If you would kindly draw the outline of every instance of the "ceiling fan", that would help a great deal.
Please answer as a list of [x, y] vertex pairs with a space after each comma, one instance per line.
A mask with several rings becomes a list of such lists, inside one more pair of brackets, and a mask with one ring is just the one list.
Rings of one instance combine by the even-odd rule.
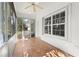
[[42, 9], [44, 9], [39, 5], [38, 4], [40, 3], [33, 2], [28, 6], [24, 8], [27, 9], [30, 7], [32, 7], [33, 12], [36, 12], [37, 10], [37, 8]]

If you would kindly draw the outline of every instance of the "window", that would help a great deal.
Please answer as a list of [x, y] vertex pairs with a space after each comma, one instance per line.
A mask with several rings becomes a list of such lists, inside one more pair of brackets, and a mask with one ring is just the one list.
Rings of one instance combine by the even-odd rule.
[[64, 36], [65, 36], [65, 11], [63, 11], [61, 12], [54, 15], [53, 15], [52, 19], [53, 17], [52, 22], [53, 20], [53, 28], [52, 26], [53, 30], [52, 28], [53, 32], [52, 30], [53, 34], [53, 35]]
[[48, 17], [45, 19], [44, 30], [46, 34], [51, 34], [51, 17]]
[[67, 15], [67, 9], [68, 11], [67, 7], [60, 9], [54, 12], [47, 16], [43, 17], [43, 23], [42, 21], [43, 25], [43, 34], [50, 34], [57, 37], [58, 35], [58, 38], [62, 38], [61, 39], [65, 38], [66, 40], [67, 36], [67, 18], [68, 20]]
[[[2, 1], [0, 9], [1, 11], [0, 15], [2, 16], [0, 16], [1, 18], [0, 22], [1, 20], [1, 27], [2, 35], [3, 39], [2, 37], [4, 43], [5, 42], [6, 42], [15, 34], [16, 30], [15, 25], [16, 27], [16, 20], [14, 23], [14, 21], [16, 18], [15, 12], [13, 10], [13, 8], [12, 10], [13, 6], [13, 3], [3, 2]], [[10, 4], [11, 4], [11, 5], [10, 6]], [[11, 8], [11, 7], [12, 7], [12, 8]]]

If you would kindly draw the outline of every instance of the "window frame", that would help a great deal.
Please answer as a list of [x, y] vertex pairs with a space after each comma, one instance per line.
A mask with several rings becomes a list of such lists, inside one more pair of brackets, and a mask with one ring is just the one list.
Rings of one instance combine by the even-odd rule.
[[[45, 34], [44, 27], [45, 20], [47, 17], [51, 17], [51, 32], [50, 36], [51, 35], [54, 37], [62, 39], [66, 39], [67, 41], [67, 37], [68, 33], [67, 34], [68, 30], [68, 7], [66, 6], [57, 10], [52, 13], [51, 13], [48, 15], [43, 17], [42, 20], [42, 30], [43, 30], [42, 34]], [[53, 26], [53, 19], [52, 21], [53, 17], [52, 17], [54, 14], [61, 13], [63, 11], [65, 11], [65, 24], [64, 22], [65, 26], [65, 36], [64, 37], [62, 36], [57, 35], [53, 35], [53, 29], [52, 30]]]

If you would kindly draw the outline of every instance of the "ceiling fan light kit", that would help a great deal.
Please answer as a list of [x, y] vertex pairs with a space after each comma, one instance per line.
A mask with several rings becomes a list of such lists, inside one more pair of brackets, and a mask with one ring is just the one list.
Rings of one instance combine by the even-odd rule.
[[37, 8], [42, 9], [43, 9], [41, 6], [36, 3], [32, 2], [31, 5], [30, 5], [24, 8], [27, 9], [31, 7], [32, 7], [33, 12], [37, 12]]

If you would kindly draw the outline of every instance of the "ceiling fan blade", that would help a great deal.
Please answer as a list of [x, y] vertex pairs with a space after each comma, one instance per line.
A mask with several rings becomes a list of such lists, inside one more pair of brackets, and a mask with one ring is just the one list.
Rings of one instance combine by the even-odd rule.
[[30, 6], [25, 7], [25, 9], [27, 9], [33, 5], [28, 5]]
[[33, 12], [37, 12], [36, 11], [35, 5], [31, 5], [33, 6]]
[[42, 7], [36, 4], [35, 6], [41, 9], [44, 9]]

